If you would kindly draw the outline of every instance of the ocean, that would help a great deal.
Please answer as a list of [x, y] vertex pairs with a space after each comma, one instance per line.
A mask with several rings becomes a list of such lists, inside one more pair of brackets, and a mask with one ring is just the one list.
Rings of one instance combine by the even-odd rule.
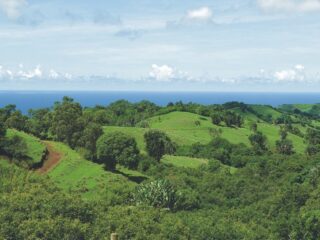
[[75, 101], [80, 102], [82, 106], [89, 107], [97, 105], [101, 105], [105, 106], [117, 100], [124, 99], [134, 103], [143, 100], [148, 100], [157, 104], [163, 106], [171, 102], [181, 101], [185, 103], [191, 102], [208, 105], [209, 104], [221, 104], [226, 102], [235, 101], [243, 102], [249, 104], [259, 104], [270, 105], [276, 107], [283, 104], [309, 104], [320, 103], [320, 93], [261, 93], [229, 92], [138, 92], [116, 91], [97, 92], [73, 91], [0, 91], [0, 107], [10, 104], [15, 104], [23, 113], [27, 113], [29, 109], [34, 109], [47, 107], [51, 107], [56, 101], [60, 101], [65, 96], [72, 97]]

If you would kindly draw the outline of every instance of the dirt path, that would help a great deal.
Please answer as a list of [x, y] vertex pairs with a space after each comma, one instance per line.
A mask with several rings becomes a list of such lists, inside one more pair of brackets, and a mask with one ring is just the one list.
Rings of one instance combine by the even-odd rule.
[[37, 170], [40, 174], [44, 174], [51, 170], [52, 168], [58, 164], [62, 157], [62, 154], [54, 150], [54, 149], [50, 143], [45, 141], [43, 142], [46, 146], [48, 151], [48, 154], [44, 162], [42, 167]]

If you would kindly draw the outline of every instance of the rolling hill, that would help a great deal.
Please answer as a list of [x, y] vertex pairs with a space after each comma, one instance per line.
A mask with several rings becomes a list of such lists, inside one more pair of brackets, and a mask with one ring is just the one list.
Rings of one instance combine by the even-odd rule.
[[[144, 151], [145, 147], [143, 135], [149, 129], [158, 129], [167, 133], [170, 138], [179, 145], [191, 145], [195, 143], [200, 143], [204, 144], [209, 143], [212, 138], [210, 131], [212, 129], [221, 129], [222, 131], [221, 137], [235, 144], [242, 143], [250, 147], [250, 143], [248, 139], [251, 133], [250, 126], [254, 119], [259, 119], [258, 126], [258, 130], [267, 136], [269, 145], [273, 150], [275, 147], [275, 143], [279, 138], [279, 133], [280, 127], [276, 125], [268, 123], [259, 118], [255, 115], [251, 113], [241, 113], [245, 120], [243, 127], [239, 128], [232, 128], [221, 125], [219, 126], [212, 124], [211, 119], [197, 114], [186, 112], [177, 112], [172, 112], [151, 118], [147, 120], [149, 128], [125, 127], [121, 127], [107, 126], [103, 128], [106, 133], [111, 132], [120, 131], [129, 135], [135, 138], [141, 151]], [[298, 153], [304, 153], [305, 148], [305, 144], [302, 137], [288, 133], [288, 139], [292, 140], [294, 147]], [[281, 113], [267, 106], [263, 106], [260, 108], [256, 107], [256, 110], [262, 111], [268, 110], [271, 115], [275, 118]]]

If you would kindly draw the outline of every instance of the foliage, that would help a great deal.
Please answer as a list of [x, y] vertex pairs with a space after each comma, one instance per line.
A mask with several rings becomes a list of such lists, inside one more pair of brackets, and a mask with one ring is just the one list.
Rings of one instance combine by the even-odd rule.
[[267, 143], [267, 137], [260, 132], [258, 131], [249, 136], [249, 139], [255, 153], [258, 154], [262, 154], [266, 151], [268, 150]]
[[131, 169], [136, 169], [138, 165], [139, 159], [139, 151], [135, 139], [120, 132], [115, 132], [113, 133], [104, 135], [98, 140], [97, 145], [97, 154], [99, 162], [104, 163], [108, 169], [114, 170], [117, 163]]
[[172, 210], [175, 206], [177, 201], [178, 196], [176, 191], [175, 189], [170, 182], [166, 180], [161, 179], [159, 180], [158, 180], [143, 184], [137, 187], [134, 196], [134, 200], [137, 204], [142, 205], [146, 205], [158, 208], [167, 208]]
[[160, 160], [164, 154], [172, 154], [175, 152], [176, 148], [175, 144], [174, 144], [168, 136], [163, 132], [156, 130], [150, 130], [144, 134], [144, 138], [146, 143], [146, 149], [149, 155], [149, 156], [154, 157], [157, 161], [161, 161]]
[[10, 138], [9, 138], [5, 141], [3, 149], [5, 153], [10, 159], [12, 161], [16, 161], [23, 160], [27, 155], [27, 145], [25, 141], [20, 137], [16, 135], [15, 135]]
[[286, 155], [290, 155], [294, 153], [294, 151], [292, 141], [291, 141], [287, 139], [282, 139], [284, 140], [278, 140], [276, 143], [276, 149], [278, 153]]

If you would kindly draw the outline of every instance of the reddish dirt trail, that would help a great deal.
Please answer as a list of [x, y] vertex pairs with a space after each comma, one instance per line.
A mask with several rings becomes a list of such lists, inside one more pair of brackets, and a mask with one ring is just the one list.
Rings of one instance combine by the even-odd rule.
[[46, 145], [48, 152], [48, 154], [44, 162], [42, 167], [37, 170], [40, 174], [44, 174], [51, 170], [52, 168], [58, 164], [61, 159], [62, 155], [62, 154], [54, 150], [54, 149], [50, 143], [48, 142], [42, 142]]

